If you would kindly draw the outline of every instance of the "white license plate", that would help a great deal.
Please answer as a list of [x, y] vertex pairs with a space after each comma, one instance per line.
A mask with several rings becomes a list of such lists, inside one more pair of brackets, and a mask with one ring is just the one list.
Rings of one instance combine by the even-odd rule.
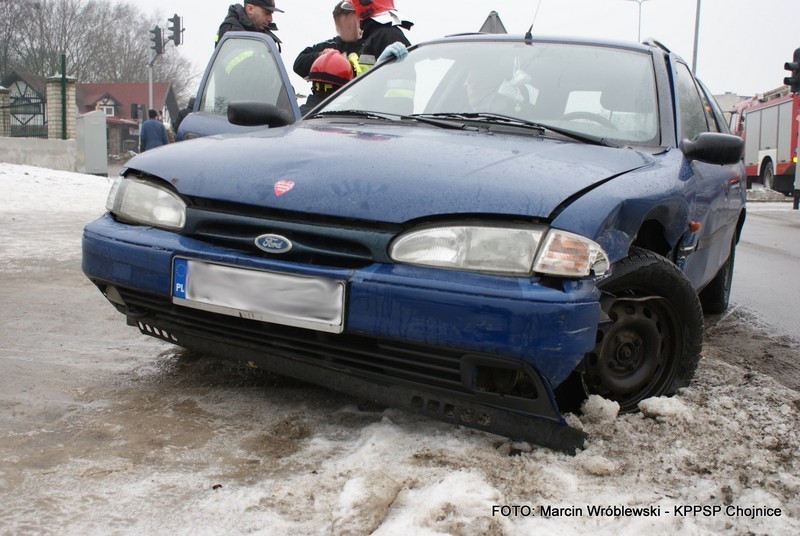
[[255, 270], [188, 259], [176, 258], [173, 263], [172, 290], [172, 299], [175, 304], [237, 317], [334, 333], [342, 333], [344, 326], [345, 282], [331, 279]]

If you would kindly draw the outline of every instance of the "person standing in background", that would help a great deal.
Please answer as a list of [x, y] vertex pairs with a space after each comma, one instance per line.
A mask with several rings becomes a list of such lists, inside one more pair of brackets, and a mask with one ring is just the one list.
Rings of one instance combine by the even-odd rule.
[[140, 130], [140, 153], [169, 143], [169, 141], [166, 130], [162, 122], [158, 120], [158, 114], [155, 109], [150, 109], [148, 113], [149, 119], [142, 123]]
[[166, 132], [167, 133], [168, 143], [174, 143], [174, 135], [171, 129], [171, 126], [165, 123], [162, 111], [157, 109], [157, 120], [163, 124]]
[[179, 111], [177, 116], [173, 124], [173, 129], [176, 136], [177, 136], [180, 125], [187, 115], [193, 112], [194, 107], [196, 98], [192, 96], [188, 101], [187, 106]]

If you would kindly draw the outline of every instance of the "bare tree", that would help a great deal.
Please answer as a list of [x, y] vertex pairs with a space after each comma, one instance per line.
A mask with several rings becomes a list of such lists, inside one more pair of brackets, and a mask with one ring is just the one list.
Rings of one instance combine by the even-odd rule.
[[95, 2], [82, 3], [82, 0], [24, 0], [20, 5], [20, 14], [14, 22], [20, 26], [17, 44], [19, 57], [16, 61], [18, 67], [35, 74], [45, 77], [61, 73], [61, 55], [65, 53], [68, 66], [76, 72], [81, 72], [86, 60], [84, 52], [89, 31], [89, 17]]
[[16, 22], [19, 20], [20, 4], [14, 0], [0, 0], [0, 77], [9, 71], [17, 58], [16, 51], [16, 46], [20, 25]]
[[86, 81], [96, 82], [103, 81], [139, 81], [147, 79], [147, 65], [150, 53], [149, 31], [155, 24], [154, 17], [144, 18], [135, 5], [124, 3], [117, 4], [102, 4], [94, 13], [94, 28], [104, 28], [103, 34], [96, 36], [89, 48], [92, 61], [90, 72], [85, 74]]
[[[76, 76], [80, 82], [133, 82], [147, 80], [150, 55], [150, 31], [158, 22], [155, 16], [146, 17], [134, 3], [123, 1], [112, 3], [94, 0], [0, 0], [0, 75], [15, 67], [46, 78], [61, 72], [61, 54], [66, 54], [67, 74]], [[184, 99], [194, 79], [191, 63], [180, 55], [176, 47], [166, 46], [165, 53], [154, 61], [154, 76], [156, 80], [171, 82], [178, 96]]]

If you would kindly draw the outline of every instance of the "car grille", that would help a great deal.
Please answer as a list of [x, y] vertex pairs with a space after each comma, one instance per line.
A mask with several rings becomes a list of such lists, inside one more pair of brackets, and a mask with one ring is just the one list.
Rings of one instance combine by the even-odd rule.
[[466, 392], [461, 382], [460, 361], [465, 353], [442, 348], [394, 342], [350, 334], [329, 334], [248, 320], [174, 305], [167, 299], [118, 287], [120, 295], [127, 306], [127, 314], [137, 322], [143, 333], [180, 345], [182, 336], [189, 337], [193, 334], [221, 341], [236, 341], [237, 345], [249, 347], [261, 354], [269, 354], [318, 363], [329, 368], [355, 370], [374, 376], [432, 386], [452, 391]]
[[182, 234], [213, 244], [264, 257], [277, 255], [256, 248], [255, 240], [258, 236], [269, 233], [281, 235], [292, 242], [292, 250], [280, 254], [281, 260], [346, 268], [360, 268], [375, 262], [391, 262], [387, 254], [389, 242], [402, 230], [402, 226], [356, 220], [319, 217], [305, 214], [287, 213], [272, 213], [250, 206], [223, 204], [207, 201], [197, 201], [187, 209], [187, 219]]

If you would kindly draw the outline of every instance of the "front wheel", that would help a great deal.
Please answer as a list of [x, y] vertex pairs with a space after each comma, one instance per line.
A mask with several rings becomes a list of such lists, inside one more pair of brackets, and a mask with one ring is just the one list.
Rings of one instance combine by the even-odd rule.
[[619, 403], [621, 412], [637, 411], [639, 401], [647, 398], [672, 395], [680, 388], [686, 386], [694, 375], [699, 360], [703, 337], [703, 316], [697, 294], [684, 274], [672, 263], [663, 257], [649, 251], [633, 248], [629, 256], [613, 265], [610, 276], [598, 285], [605, 295], [601, 303], [608, 319], [599, 326], [596, 347], [584, 357], [583, 368], [579, 375], [584, 398], [593, 393]]
[[735, 238], [731, 245], [729, 256], [726, 261], [709, 284], [700, 292], [699, 297], [704, 314], [720, 314], [726, 311], [728, 307], [730, 297], [734, 267], [736, 243]]
[[773, 165], [771, 161], [767, 161], [762, 172], [761, 178], [764, 188], [769, 189], [774, 189], [774, 169]]

